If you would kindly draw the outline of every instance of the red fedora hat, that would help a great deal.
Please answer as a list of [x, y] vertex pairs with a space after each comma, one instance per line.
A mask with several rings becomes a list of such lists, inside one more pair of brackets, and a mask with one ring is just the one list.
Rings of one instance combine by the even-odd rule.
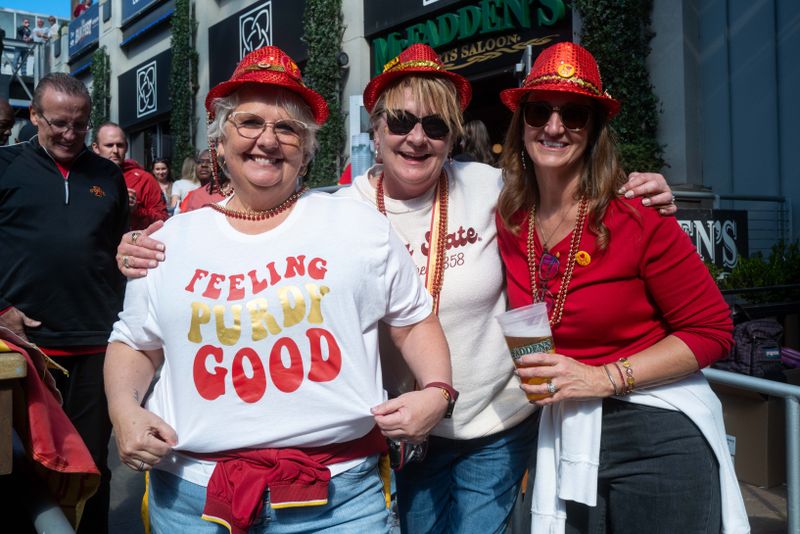
[[239, 63], [230, 79], [217, 85], [210, 90], [206, 98], [205, 103], [209, 116], [213, 118], [213, 109], [212, 104], [214, 99], [227, 96], [246, 84], [252, 84], [282, 87], [299, 95], [309, 106], [313, 114], [315, 122], [321, 125], [326, 121], [329, 113], [327, 103], [321, 95], [306, 86], [303, 82], [301, 72], [295, 62], [284, 52], [280, 48], [273, 46], [264, 46], [246, 55]]
[[447, 70], [436, 53], [430, 46], [418, 43], [412, 45], [384, 65], [383, 72], [372, 79], [365, 88], [363, 96], [364, 104], [368, 112], [371, 112], [380, 95], [390, 83], [399, 78], [409, 75], [427, 75], [446, 78], [454, 84], [457, 92], [460, 108], [462, 112], [468, 105], [472, 95], [472, 90], [468, 81], [463, 77]]
[[523, 97], [530, 93], [541, 91], [570, 93], [588, 96], [602, 104], [606, 111], [608, 120], [620, 111], [620, 103], [603, 90], [599, 69], [595, 59], [589, 51], [579, 45], [569, 42], [561, 42], [544, 49], [535, 60], [533, 67], [520, 88], [501, 90], [500, 97], [503, 103], [513, 112], [517, 109]]

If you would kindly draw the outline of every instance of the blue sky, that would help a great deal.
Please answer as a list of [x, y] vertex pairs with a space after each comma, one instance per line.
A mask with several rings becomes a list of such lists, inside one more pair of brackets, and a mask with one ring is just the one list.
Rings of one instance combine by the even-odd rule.
[[23, 10], [28, 12], [39, 13], [46, 15], [52, 15], [69, 20], [70, 14], [70, 8], [71, 4], [70, 0], [0, 0], [0, 7], [18, 10]]

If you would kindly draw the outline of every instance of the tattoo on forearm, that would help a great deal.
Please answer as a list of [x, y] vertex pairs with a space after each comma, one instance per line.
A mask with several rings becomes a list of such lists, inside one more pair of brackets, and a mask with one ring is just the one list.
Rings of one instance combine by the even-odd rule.
[[133, 392], [133, 396], [137, 403], [140, 403], [140, 395], [139, 391], [135, 389]]

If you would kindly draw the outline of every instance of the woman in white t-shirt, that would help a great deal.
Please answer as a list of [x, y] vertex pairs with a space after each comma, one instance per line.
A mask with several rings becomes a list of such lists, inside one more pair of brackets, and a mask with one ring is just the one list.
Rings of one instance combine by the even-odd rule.
[[[297, 65], [276, 46], [250, 52], [240, 63], [229, 80], [214, 87], [206, 98], [212, 161], [229, 177], [232, 193], [225, 200], [169, 220], [155, 236], [169, 247], [170, 257], [146, 277], [128, 282], [124, 308], [113, 330], [105, 364], [106, 391], [121, 460], [133, 470], [150, 471], [148, 511], [154, 532], [226, 532], [246, 532], [252, 523], [269, 523], [271, 529], [300, 532], [337, 531], [388, 532], [388, 511], [377, 467], [378, 455], [386, 449], [386, 438], [419, 443], [451, 408], [457, 395], [452, 389], [448, 348], [428, 295], [406, 250], [384, 217], [361, 202], [307, 191], [301, 180], [317, 146], [315, 134], [329, 114], [324, 98], [304, 85]], [[386, 401], [377, 344], [379, 326], [390, 334], [422, 389]], [[158, 368], [161, 373], [143, 407], [142, 402]]]

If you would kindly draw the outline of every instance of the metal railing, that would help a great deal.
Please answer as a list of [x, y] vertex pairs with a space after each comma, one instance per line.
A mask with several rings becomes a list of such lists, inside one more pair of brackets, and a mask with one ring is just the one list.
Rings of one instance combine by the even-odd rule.
[[800, 386], [788, 384], [716, 369], [707, 368], [702, 370], [707, 379], [711, 382], [783, 398], [786, 406], [785, 420], [786, 428], [787, 529], [788, 534], [800, 534]]
[[688, 191], [674, 190], [676, 200], [695, 201], [699, 203], [711, 201], [713, 209], [737, 209], [746, 210], [748, 214], [748, 242], [750, 254], [758, 252], [768, 255], [771, 247], [779, 241], [790, 242], [794, 239], [792, 224], [792, 211], [791, 200], [783, 196], [765, 195], [720, 194], [700, 191]]

